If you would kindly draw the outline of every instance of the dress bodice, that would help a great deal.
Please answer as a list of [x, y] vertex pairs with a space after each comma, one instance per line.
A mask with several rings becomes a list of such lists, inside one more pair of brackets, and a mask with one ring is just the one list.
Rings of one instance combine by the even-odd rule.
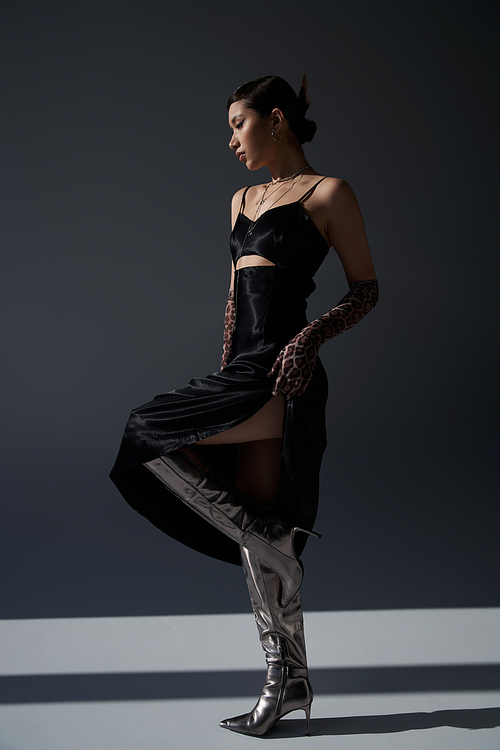
[[253, 365], [258, 363], [264, 368], [270, 368], [280, 350], [307, 322], [306, 315], [307, 299], [315, 288], [313, 277], [328, 253], [328, 246], [321, 233], [301, 204], [316, 186], [318, 181], [302, 198], [294, 202], [271, 208], [253, 222], [243, 213], [244, 199], [230, 239], [230, 246], [234, 265], [243, 256], [261, 256], [274, 265], [254, 265], [241, 267], [235, 274], [235, 303], [236, 311], [232, 342], [233, 364], [238, 367], [242, 361], [252, 360]]
[[303, 289], [306, 297], [315, 289], [312, 279], [328, 253], [328, 245], [318, 228], [303, 207], [303, 202], [312, 192], [321, 179], [297, 201], [274, 207], [262, 213], [255, 224], [243, 212], [245, 194], [230, 240], [230, 247], [234, 265], [241, 257], [253, 255], [260, 256], [271, 262], [278, 268], [286, 271], [288, 276], [301, 278], [309, 289]]

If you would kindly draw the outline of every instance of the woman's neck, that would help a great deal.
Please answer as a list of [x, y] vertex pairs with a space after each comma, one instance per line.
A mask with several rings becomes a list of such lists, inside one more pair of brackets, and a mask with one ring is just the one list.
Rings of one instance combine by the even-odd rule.
[[301, 170], [307, 171], [308, 162], [301, 148], [289, 148], [291, 149], [281, 148], [268, 165], [271, 173], [271, 178], [273, 182], [279, 181], [290, 177]]

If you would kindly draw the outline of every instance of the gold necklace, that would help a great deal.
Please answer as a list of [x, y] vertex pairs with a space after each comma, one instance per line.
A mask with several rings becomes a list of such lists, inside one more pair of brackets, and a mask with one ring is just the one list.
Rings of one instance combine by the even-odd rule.
[[[292, 175], [288, 177], [278, 179], [274, 181], [273, 180], [264, 187], [264, 191], [261, 199], [254, 205], [258, 206], [259, 204], [262, 206], [264, 202], [276, 192], [280, 188], [282, 183], [293, 180], [296, 176], [300, 174], [308, 168], [310, 168], [309, 163]], [[267, 192], [270, 187], [275, 185], [278, 185], [275, 190], [271, 192], [269, 196], [266, 197]]]
[[[250, 221], [242, 246], [243, 247], [248, 236], [252, 234], [261, 216], [262, 216], [261, 209], [264, 200], [260, 200], [256, 205], [257, 207], [255, 212], [254, 219]], [[297, 181], [292, 181], [289, 187], [284, 193], [277, 197], [275, 201], [271, 205], [264, 213], [266, 213], [294, 187], [301, 178], [301, 174]], [[290, 177], [282, 180], [279, 182], [284, 182], [292, 180], [306, 168], [305, 166], [304, 168]], [[267, 197], [269, 198], [276, 192], [278, 188]], [[265, 187], [269, 188], [269, 185]]]

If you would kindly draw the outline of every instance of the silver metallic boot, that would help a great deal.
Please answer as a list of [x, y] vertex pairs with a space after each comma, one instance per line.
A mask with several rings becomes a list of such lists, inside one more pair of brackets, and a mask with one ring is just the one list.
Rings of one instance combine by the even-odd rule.
[[283, 608], [279, 601], [279, 582], [275, 573], [267, 567], [254, 555], [242, 546], [241, 550], [242, 562], [262, 646], [265, 653], [268, 667], [266, 685], [252, 712], [219, 722], [221, 727], [249, 735], [260, 736], [266, 733], [285, 715], [295, 710], [304, 710], [306, 717], [306, 735], [309, 735], [310, 719], [310, 709], [313, 698], [313, 693], [308, 678], [304, 632], [300, 593], [297, 591], [292, 600]]
[[253, 553], [277, 574], [281, 583], [281, 593], [278, 600], [284, 607], [291, 602], [302, 582], [303, 574], [302, 565], [294, 551], [294, 535], [299, 531], [319, 537], [316, 533], [296, 527], [290, 527], [280, 520], [270, 518], [256, 510], [251, 510], [248, 502], [242, 493], [208, 474], [181, 452], [177, 451], [147, 462], [145, 466], [154, 474], [185, 504], [219, 530]]

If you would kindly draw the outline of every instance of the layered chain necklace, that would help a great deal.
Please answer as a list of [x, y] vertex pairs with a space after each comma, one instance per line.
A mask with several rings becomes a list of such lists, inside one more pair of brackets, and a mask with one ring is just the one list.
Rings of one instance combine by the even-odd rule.
[[[265, 186], [261, 199], [255, 204], [257, 208], [255, 212], [254, 218], [250, 221], [248, 229], [244, 239], [242, 247], [243, 247], [248, 236], [252, 234], [262, 214], [261, 211], [263, 204], [273, 196], [281, 187], [283, 183], [290, 182], [290, 186], [280, 195], [276, 199], [269, 207], [266, 212], [270, 209], [292, 189], [298, 180], [294, 181], [296, 177], [300, 175], [299, 180], [304, 171], [311, 166], [307, 164], [299, 170], [289, 177], [273, 180]], [[268, 196], [268, 189], [273, 186], [277, 186]]]

